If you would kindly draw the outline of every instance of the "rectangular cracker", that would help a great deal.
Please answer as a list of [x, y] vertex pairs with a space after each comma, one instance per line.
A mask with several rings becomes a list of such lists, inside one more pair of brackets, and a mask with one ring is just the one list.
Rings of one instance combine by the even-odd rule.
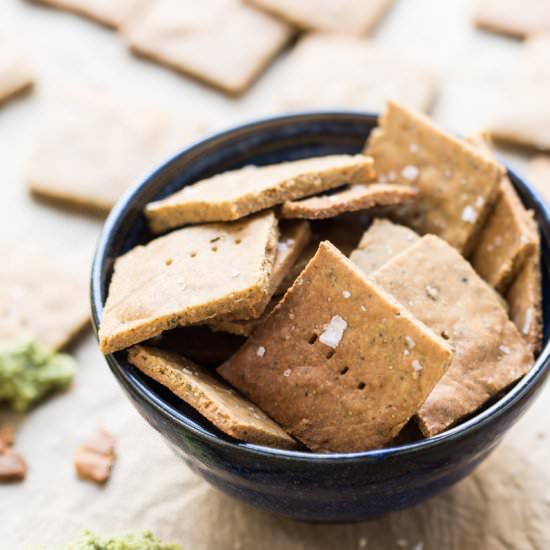
[[29, 61], [26, 56], [18, 47], [14, 38], [10, 35], [4, 33], [0, 33], [0, 104], [12, 97], [26, 90], [32, 86], [34, 81], [34, 71]]
[[532, 230], [527, 212], [508, 178], [502, 180], [499, 196], [495, 206], [482, 229], [472, 253], [470, 260], [477, 273], [499, 292], [504, 292], [529, 257], [535, 252], [537, 236]]
[[535, 252], [530, 256], [510, 287], [506, 295], [506, 299], [510, 308], [510, 317], [527, 343], [532, 352], [536, 355], [541, 349], [543, 334], [542, 301], [542, 287], [540, 261], [540, 239], [535, 221], [531, 217], [532, 230], [536, 237], [536, 243]]
[[392, 50], [361, 37], [318, 33], [309, 33], [302, 38], [282, 63], [277, 89], [273, 91], [275, 102], [284, 110], [343, 108], [364, 110], [383, 111], [387, 99], [394, 99], [420, 111], [430, 111], [438, 92], [439, 80], [433, 71], [407, 58], [402, 52]]
[[370, 209], [374, 207], [398, 205], [411, 202], [417, 196], [417, 190], [410, 186], [376, 183], [368, 185], [353, 185], [335, 193], [327, 195], [320, 195], [294, 201], [286, 201], [281, 207], [280, 213], [283, 218], [322, 219], [334, 217], [346, 212], [351, 212]]
[[452, 426], [465, 416], [473, 413], [491, 398], [523, 376], [532, 367], [533, 357], [513, 323], [509, 319], [491, 287], [477, 275], [469, 263], [452, 247], [436, 236], [427, 235], [370, 275], [373, 282], [389, 293], [436, 333], [447, 338], [455, 352], [452, 364], [418, 412], [417, 416], [422, 432], [427, 436], [433, 436]]
[[118, 28], [126, 19], [130, 15], [131, 11], [141, 0], [32, 0], [33, 2], [47, 5], [51, 7], [69, 11], [100, 23], [111, 28]]
[[412, 205], [400, 209], [399, 217], [420, 234], [436, 234], [467, 255], [470, 251], [489, 211], [497, 196], [500, 182], [504, 172], [502, 167], [467, 144], [442, 131], [421, 114], [413, 112], [394, 102], [390, 102], [380, 120], [379, 127], [372, 132], [368, 140], [365, 152], [374, 158], [378, 179], [395, 183], [413, 184], [419, 188], [419, 196]]
[[389, 260], [413, 244], [420, 239], [419, 235], [407, 227], [393, 223], [385, 219], [375, 219], [370, 227], [364, 234], [358, 246], [350, 255], [350, 260], [353, 262], [367, 275], [377, 270]]
[[260, 409], [239, 395], [235, 390], [216, 378], [206, 369], [181, 356], [155, 348], [139, 345], [128, 349], [128, 360], [145, 374], [164, 386], [196, 410], [223, 432], [237, 439], [256, 444], [289, 449], [296, 447], [296, 442]]
[[262, 300], [268, 287], [276, 250], [278, 235], [276, 218], [271, 211], [231, 224], [208, 224], [184, 228], [155, 239], [143, 246], [138, 246], [116, 260], [99, 332], [100, 348], [103, 353], [112, 353], [148, 339], [174, 327], [198, 323], [214, 316], [244, 308], [253, 308], [257, 302]]
[[[265, 411], [290, 433], [314, 451], [351, 452], [380, 447], [395, 436], [420, 406], [445, 371], [452, 356], [449, 346], [382, 290], [368, 281], [360, 270], [327, 241], [321, 243], [316, 254], [271, 314], [253, 333], [242, 348], [217, 370], [222, 376]], [[417, 344], [410, 350], [407, 343], [412, 338]]]
[[34, 195], [53, 204], [101, 216], [106, 215], [126, 190], [174, 153], [202, 134], [208, 127], [205, 120], [200, 120], [198, 115], [185, 116], [158, 109], [131, 99], [114, 97], [104, 93], [79, 90], [64, 94], [45, 111], [41, 127], [27, 164], [26, 183]]
[[320, 2], [316, 0], [244, 0], [249, 4], [283, 19], [302, 29], [324, 31], [347, 34], [368, 34], [383, 16], [392, 4], [394, 0], [371, 0], [364, 2], [353, 0], [332, 0], [328, 2]]
[[68, 272], [44, 258], [27, 255], [2, 247], [2, 260], [0, 268], [0, 340], [5, 340], [29, 337], [51, 349], [58, 350], [66, 346], [88, 326], [89, 320], [88, 286], [87, 281]]
[[332, 155], [263, 166], [250, 166], [216, 175], [188, 186], [168, 197], [148, 204], [145, 212], [152, 230], [158, 232], [185, 224], [209, 221], [228, 221], [238, 219], [254, 212], [291, 200], [318, 193], [344, 184], [367, 183], [374, 177], [372, 159], [361, 155]]
[[291, 38], [293, 31], [287, 24], [267, 14], [253, 9], [237, 0], [156, 0], [143, 3], [134, 12], [122, 29], [124, 39], [133, 52], [145, 56], [220, 89], [228, 94], [237, 95], [247, 90], [275, 56]]

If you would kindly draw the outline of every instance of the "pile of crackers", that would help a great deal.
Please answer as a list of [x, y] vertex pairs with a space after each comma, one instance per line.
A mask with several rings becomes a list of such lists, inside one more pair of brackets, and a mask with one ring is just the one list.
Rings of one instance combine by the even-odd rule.
[[144, 213], [153, 232], [161, 235], [117, 258], [99, 332], [101, 350], [107, 354], [127, 349], [130, 363], [200, 412], [222, 432], [242, 441], [283, 448], [305, 448], [317, 452], [352, 452], [389, 446], [412, 419], [424, 437], [435, 436], [475, 413], [528, 372], [541, 343], [541, 299], [538, 231], [531, 212], [524, 209], [502, 166], [493, 159], [486, 143], [477, 136], [466, 143], [447, 134], [422, 115], [391, 101], [360, 154], [317, 157], [261, 167], [249, 166], [199, 181], [164, 199], [147, 204]]

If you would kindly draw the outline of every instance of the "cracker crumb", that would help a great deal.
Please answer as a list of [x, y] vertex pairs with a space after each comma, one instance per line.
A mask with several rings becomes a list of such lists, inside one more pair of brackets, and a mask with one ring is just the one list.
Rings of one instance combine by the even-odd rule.
[[290, 376], [292, 371], [290, 370], [292, 369], [286, 369], [283, 373], [283, 374], [285, 377], [289, 377]]
[[401, 174], [404, 178], [410, 181], [412, 181], [416, 180], [419, 174], [419, 170], [416, 166], [412, 165], [407, 165], [402, 169]]
[[259, 346], [257, 349], [256, 354], [258, 357], [262, 357], [265, 355], [266, 349], [264, 346]]
[[342, 293], [342, 294], [345, 299], [349, 299], [351, 296], [351, 292], [347, 290], [344, 290]]
[[502, 345], [501, 346], [500, 344], [499, 349], [503, 354], [508, 355], [512, 352], [511, 351], [509, 347]]
[[530, 306], [526, 311], [525, 313], [525, 317], [524, 322], [522, 328], [522, 334], [526, 336], [529, 332], [533, 318], [533, 310]]
[[348, 325], [346, 321], [340, 315], [336, 315], [331, 318], [329, 323], [325, 326], [324, 330], [319, 337], [320, 342], [334, 349], [336, 349], [339, 344]]
[[467, 205], [463, 210], [461, 217], [463, 221], [468, 222], [466, 223], [474, 224], [477, 218], [477, 214], [475, 210], [471, 205]]

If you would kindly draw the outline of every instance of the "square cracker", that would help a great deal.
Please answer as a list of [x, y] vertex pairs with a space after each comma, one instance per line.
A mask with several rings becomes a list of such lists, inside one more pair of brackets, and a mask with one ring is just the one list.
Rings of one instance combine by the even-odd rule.
[[242, 397], [233, 389], [210, 374], [207, 369], [196, 364], [184, 357], [158, 349], [139, 345], [131, 348], [128, 352], [128, 360], [145, 374], [164, 386], [195, 409], [223, 432], [237, 439], [256, 444], [284, 448], [295, 448], [297, 443], [260, 409]]
[[1, 33], [0, 36], [0, 104], [15, 95], [31, 87], [34, 81], [34, 72], [29, 62], [24, 53], [19, 50], [12, 36]]
[[393, 223], [385, 219], [375, 219], [370, 227], [364, 234], [356, 249], [350, 254], [350, 260], [356, 264], [365, 274], [369, 274], [377, 270], [389, 260], [413, 244], [420, 239], [419, 235], [407, 227]]
[[[449, 346], [382, 290], [368, 281], [360, 271], [332, 245], [326, 241], [321, 243], [316, 254], [273, 312], [253, 333], [243, 347], [217, 370], [222, 376], [276, 420], [285, 429], [314, 451], [352, 452], [380, 447], [393, 438], [423, 402], [445, 371], [452, 356]], [[407, 345], [411, 338], [417, 343], [413, 350]]]
[[112, 28], [118, 28], [126, 19], [130, 15], [131, 11], [141, 0], [31, 0], [36, 3], [41, 3], [52, 7], [69, 11], [88, 18]]
[[436, 333], [446, 337], [456, 353], [450, 367], [417, 413], [421, 430], [427, 436], [432, 436], [449, 428], [465, 416], [474, 412], [491, 398], [526, 374], [532, 366], [533, 357], [515, 326], [510, 320], [491, 287], [479, 277], [468, 262], [452, 247], [436, 236], [427, 235], [370, 275], [371, 280], [394, 297]]
[[510, 317], [517, 327], [533, 354], [537, 354], [540, 350], [542, 342], [543, 332], [542, 305], [542, 290], [540, 262], [540, 239], [535, 221], [531, 217], [532, 230], [536, 237], [536, 245], [535, 252], [530, 256], [510, 287], [506, 295], [506, 299], [510, 308]]
[[327, 1], [311, 0], [244, 0], [249, 4], [273, 14], [303, 29], [325, 31], [346, 34], [366, 34], [375, 26], [392, 4], [394, 0], [371, 0], [367, 1], [347, 0], [331, 0]]
[[442, 131], [420, 113], [415, 113], [394, 102], [389, 102], [377, 129], [373, 130], [368, 140], [365, 152], [374, 158], [378, 178], [383, 181], [413, 184], [419, 188], [419, 196], [412, 205], [400, 209], [399, 215], [415, 230], [421, 234], [431, 233], [439, 236], [467, 255], [473, 246], [477, 235], [497, 196], [500, 182], [505, 170], [500, 165], [477, 151], [471, 146]]
[[508, 178], [502, 180], [500, 193], [495, 206], [491, 213], [478, 238], [470, 260], [477, 273], [499, 292], [504, 292], [530, 256], [535, 252], [536, 248], [537, 235], [533, 231], [527, 212]]
[[369, 209], [375, 207], [397, 205], [411, 202], [417, 195], [416, 189], [409, 186], [390, 184], [373, 184], [369, 185], [355, 185], [349, 186], [342, 190], [332, 194], [315, 196], [295, 201], [288, 201], [282, 204], [280, 213], [282, 218], [323, 219], [334, 217], [343, 213]]
[[156, 0], [143, 3], [132, 15], [122, 29], [124, 38], [133, 51], [197, 78], [230, 94], [241, 94], [248, 88], [292, 36], [292, 30], [288, 25], [265, 13], [256, 10], [236, 0]]
[[184, 228], [153, 240], [145, 245], [136, 247], [116, 260], [99, 332], [100, 348], [103, 353], [111, 353], [156, 336], [166, 330], [179, 326], [199, 323], [217, 315], [245, 308], [253, 309], [256, 303], [262, 300], [268, 287], [275, 254], [278, 235], [276, 219], [271, 211], [231, 224], [208, 224]]
[[521, 38], [537, 33], [550, 31], [550, 12], [547, 0], [480, 0], [477, 7], [474, 17], [475, 22], [478, 27], [494, 32]]
[[53, 204], [98, 215], [106, 215], [125, 191], [162, 161], [205, 131], [207, 125], [195, 115], [186, 117], [156, 109], [132, 100], [82, 90], [66, 94], [45, 112], [41, 130], [38, 134], [27, 165], [26, 182], [34, 195]]
[[316, 33], [304, 36], [282, 63], [279, 83], [274, 101], [285, 110], [333, 108], [343, 108], [382, 111], [388, 99], [393, 99], [419, 110], [428, 111], [434, 103], [438, 88], [438, 79], [432, 71], [406, 58], [402, 52], [396, 52], [359, 37]]
[[89, 324], [88, 284], [86, 280], [73, 275], [44, 258], [21, 254], [2, 246], [3, 258], [0, 268], [0, 340], [28, 337], [54, 350], [58, 350], [69, 344]]
[[158, 232], [185, 224], [209, 221], [228, 221], [238, 219], [252, 213], [281, 203], [334, 188], [346, 183], [368, 183], [374, 176], [372, 159], [361, 155], [331, 155], [264, 166], [250, 166], [216, 175], [187, 186], [167, 198], [150, 203], [146, 206], [145, 213], [154, 232]]

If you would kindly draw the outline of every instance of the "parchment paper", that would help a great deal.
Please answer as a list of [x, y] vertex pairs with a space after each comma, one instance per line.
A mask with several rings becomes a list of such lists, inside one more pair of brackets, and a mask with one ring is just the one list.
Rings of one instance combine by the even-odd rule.
[[[0, 550], [20, 550], [32, 544], [62, 544], [86, 527], [107, 534], [136, 529], [150, 529], [161, 537], [181, 543], [185, 550], [269, 549], [278, 550], [372, 549], [451, 550], [541, 550], [550, 548], [550, 429], [548, 423], [550, 386], [492, 456], [471, 477], [424, 505], [371, 522], [351, 525], [315, 525], [294, 522], [269, 515], [224, 496], [191, 473], [135, 411], [108, 370], [90, 332], [74, 349], [80, 368], [73, 388], [26, 415], [13, 415], [0, 408], [0, 423], [13, 420], [18, 426], [17, 447], [29, 461], [29, 476], [22, 484], [0, 485]], [[244, 100], [233, 101], [162, 68], [130, 57], [114, 33], [76, 17], [15, 0], [1, 0], [0, 23], [16, 31], [34, 61], [40, 79], [35, 93], [0, 108], [0, 241], [30, 250], [47, 251], [54, 259], [76, 271], [87, 272], [101, 223], [89, 218], [64, 213], [31, 201], [22, 183], [25, 163], [37, 119], [49, 93], [75, 84], [112, 88], [116, 93], [147, 94], [147, 98], [178, 109], [186, 104], [206, 109], [217, 127], [275, 110], [273, 98], [278, 67], [274, 66]], [[472, 2], [461, 0], [399, 0], [374, 39], [400, 47], [435, 67], [445, 79], [443, 95], [434, 112], [437, 120], [465, 134], [481, 126], [498, 74], [518, 56], [520, 43], [482, 34], [468, 25]], [[71, 460], [81, 440], [100, 423], [117, 436], [119, 457], [111, 480], [104, 489], [76, 480]]]

